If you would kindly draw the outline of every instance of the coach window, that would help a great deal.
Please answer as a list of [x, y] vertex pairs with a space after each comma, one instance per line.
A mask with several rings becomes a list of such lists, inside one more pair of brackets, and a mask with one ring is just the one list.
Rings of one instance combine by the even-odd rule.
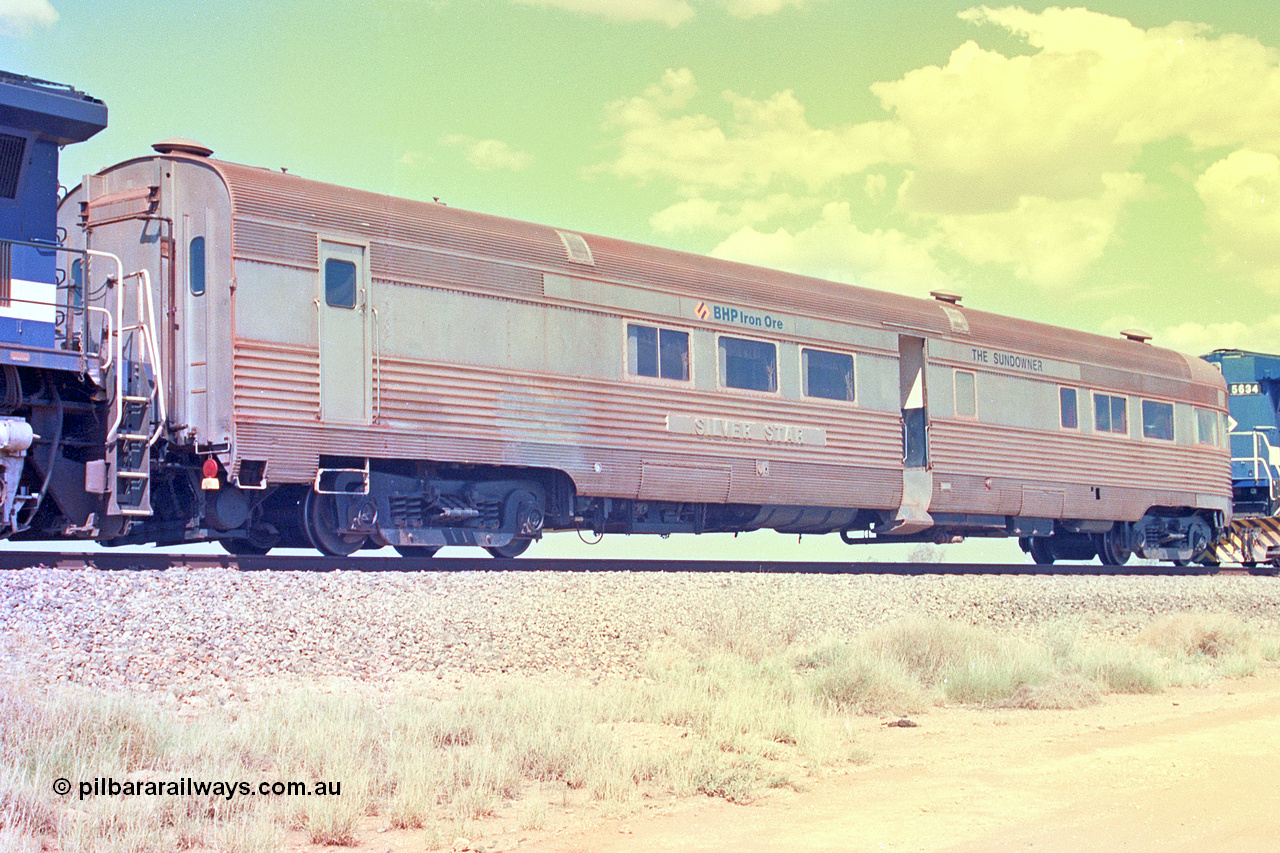
[[853, 359], [851, 355], [812, 349], [802, 348], [803, 393], [805, 396], [850, 402], [854, 400], [854, 376]]
[[1095, 427], [1098, 432], [1109, 432], [1119, 434], [1128, 434], [1126, 398], [1102, 394], [1094, 394], [1095, 420]]
[[763, 392], [777, 392], [776, 346], [771, 343], [722, 336], [719, 340], [719, 363], [721, 384], [726, 387]]
[[955, 376], [955, 412], [958, 417], [973, 418], [977, 416], [976, 405], [976, 389], [975, 376], [972, 372], [956, 371]]
[[635, 324], [627, 324], [627, 348], [628, 370], [631, 375], [686, 381], [690, 379], [689, 356], [689, 336], [687, 332]]
[[1079, 425], [1077, 405], [1077, 391], [1073, 388], [1060, 387], [1060, 422], [1063, 429], [1078, 429]]
[[331, 258], [325, 261], [325, 294], [327, 306], [341, 308], [355, 308], [357, 297], [356, 266], [353, 262]]
[[1195, 409], [1197, 425], [1197, 443], [1215, 446], [1219, 445], [1220, 441], [1218, 434], [1218, 417], [1213, 411], [1198, 408]]
[[1142, 400], [1143, 434], [1144, 438], [1158, 439], [1172, 441], [1174, 437], [1173, 416], [1173, 404]]
[[194, 237], [189, 243], [188, 264], [188, 275], [190, 292], [194, 295], [199, 296], [205, 294], [206, 286], [205, 237]]

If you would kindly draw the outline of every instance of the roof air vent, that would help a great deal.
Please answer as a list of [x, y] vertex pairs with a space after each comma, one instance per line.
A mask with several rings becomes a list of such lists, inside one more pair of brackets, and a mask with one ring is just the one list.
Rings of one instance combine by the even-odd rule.
[[178, 137], [167, 139], [153, 144], [152, 148], [158, 153], [166, 155], [171, 154], [184, 154], [199, 157], [211, 157], [213, 149], [191, 139]]
[[594, 266], [594, 259], [589, 246], [582, 235], [575, 233], [558, 230], [556, 232], [564, 245], [569, 261], [580, 264]]
[[1120, 332], [1123, 337], [1129, 340], [1140, 343], [1148, 343], [1153, 337], [1152, 333], [1137, 329], [1127, 329]]
[[955, 305], [960, 303], [962, 299], [961, 295], [949, 290], [943, 289], [940, 289], [929, 292], [934, 299], [948, 304]]

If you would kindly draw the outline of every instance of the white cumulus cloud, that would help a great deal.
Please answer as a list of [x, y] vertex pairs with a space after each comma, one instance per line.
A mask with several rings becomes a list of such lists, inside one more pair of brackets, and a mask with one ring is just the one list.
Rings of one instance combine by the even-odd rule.
[[938, 268], [924, 243], [892, 229], [876, 229], [866, 233], [853, 223], [848, 203], [833, 202], [826, 205], [817, 221], [795, 232], [784, 229], [765, 234], [750, 227], [742, 228], [723, 241], [711, 254], [716, 257], [917, 296], [927, 295], [930, 290], [955, 284], [950, 277]]
[[478, 139], [463, 135], [449, 135], [441, 138], [441, 144], [448, 147], [457, 147], [463, 150], [465, 158], [472, 166], [481, 171], [505, 170], [519, 171], [529, 167], [534, 161], [533, 155], [513, 148], [505, 142], [489, 139]]
[[694, 17], [694, 11], [691, 5], [683, 0], [514, 0], [519, 3], [560, 9], [582, 14], [596, 15], [623, 22], [656, 21], [674, 27]]
[[696, 7], [719, 6], [738, 18], [751, 18], [772, 15], [788, 8], [802, 8], [814, 0], [694, 0], [690, 3], [686, 0], [514, 0], [519, 3], [559, 9], [581, 14], [594, 15], [625, 23], [649, 21], [662, 23], [672, 27], [685, 23], [696, 15]]
[[1212, 165], [1196, 180], [1196, 189], [1204, 205], [1211, 243], [1217, 249], [1219, 259], [1228, 270], [1268, 287], [1274, 293], [1280, 293], [1280, 157], [1272, 153], [1241, 149]]
[[936, 218], [937, 225], [946, 236], [951, 249], [973, 263], [1008, 265], [1017, 277], [1049, 289], [1063, 287], [1079, 279], [1091, 264], [1101, 257], [1117, 227], [1117, 221], [1128, 203], [1141, 195], [1145, 185], [1144, 177], [1133, 172], [1101, 175], [1102, 193], [1067, 199], [1055, 199], [1025, 194], [1009, 209], [966, 215], [943, 214]]
[[809, 5], [809, 0], [722, 0], [724, 7], [735, 17], [748, 18], [775, 14], [786, 8], [799, 8]]
[[1218, 33], [1203, 25], [1183, 22], [1143, 29], [1122, 18], [1080, 8], [1032, 10], [983, 6], [960, 14], [977, 27], [998, 29], [1025, 40], [1029, 53], [1009, 56], [971, 41], [958, 45], [943, 65], [921, 67], [871, 87], [884, 117], [816, 125], [793, 90], [749, 97], [732, 91], [703, 94], [689, 69], [670, 70], [640, 94], [608, 104], [606, 124], [617, 154], [594, 169], [641, 185], [670, 185], [675, 200], [651, 219], [661, 231], [789, 227], [792, 238], [813, 227], [774, 205], [772, 225], [758, 215], [767, 200], [789, 195], [798, 200], [793, 215], [827, 202], [893, 203], [895, 229], [865, 221], [862, 231], [892, 233], [926, 251], [975, 264], [1002, 266], [1042, 288], [1057, 289], [1081, 280], [1116, 243], [1127, 212], [1169, 180], [1196, 180], [1142, 173], [1143, 155], [1157, 145], [1183, 145], [1192, 150], [1237, 151], [1209, 168], [1194, 186], [1204, 203], [1211, 246], [1228, 266], [1273, 275], [1280, 290], [1279, 221], [1247, 192], [1274, 179], [1266, 158], [1280, 156], [1280, 53], [1249, 36]]
[[598, 169], [641, 183], [657, 180], [674, 180], [683, 195], [693, 196], [703, 189], [757, 191], [781, 180], [813, 189], [860, 172], [876, 163], [899, 160], [904, 152], [902, 134], [889, 122], [871, 122], [828, 129], [811, 126], [803, 106], [789, 90], [759, 100], [728, 91], [719, 97], [728, 114], [727, 119], [688, 110], [699, 90], [690, 69], [667, 70], [661, 82], [647, 88], [641, 95], [609, 104], [607, 127], [618, 134], [619, 156]]
[[[1239, 349], [1250, 351], [1276, 352], [1280, 336], [1280, 313], [1221, 322], [1205, 322], [1189, 321], [1151, 328], [1153, 344], [1197, 356], [1202, 356], [1216, 349]], [[1142, 321], [1131, 316], [1122, 316], [1109, 319], [1102, 324], [1102, 331], [1109, 335], [1117, 335], [1122, 329], [1144, 326]]]
[[60, 17], [48, 0], [0, 0], [0, 35], [26, 37], [38, 26], [46, 27], [54, 25]]

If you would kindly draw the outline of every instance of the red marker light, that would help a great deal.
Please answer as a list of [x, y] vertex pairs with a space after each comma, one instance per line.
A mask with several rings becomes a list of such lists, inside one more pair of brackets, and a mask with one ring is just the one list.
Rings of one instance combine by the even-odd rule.
[[216, 491], [220, 489], [220, 483], [218, 477], [219, 469], [218, 464], [215, 458], [209, 457], [202, 463], [202, 474], [201, 489], [204, 491]]

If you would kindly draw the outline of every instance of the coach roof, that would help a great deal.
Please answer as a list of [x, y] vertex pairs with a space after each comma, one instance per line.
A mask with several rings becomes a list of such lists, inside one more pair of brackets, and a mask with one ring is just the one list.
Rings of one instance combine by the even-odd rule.
[[[563, 229], [450, 207], [439, 203], [410, 200], [312, 180], [284, 172], [189, 155], [175, 149], [164, 158], [190, 161], [215, 170], [227, 185], [236, 217], [366, 241], [374, 245], [421, 247], [449, 255], [483, 259], [537, 272], [623, 284], [699, 299], [962, 342], [1097, 366], [1105, 373], [1114, 370], [1160, 379], [1220, 384], [1216, 368], [1200, 360], [1134, 340], [1107, 337], [986, 312], [933, 299], [923, 299], [590, 234], [581, 235], [590, 249], [591, 265], [570, 259]], [[961, 311], [970, 331], [953, 328], [951, 312]], [[1164, 382], [1154, 382], [1151, 393], [1160, 393]]]

